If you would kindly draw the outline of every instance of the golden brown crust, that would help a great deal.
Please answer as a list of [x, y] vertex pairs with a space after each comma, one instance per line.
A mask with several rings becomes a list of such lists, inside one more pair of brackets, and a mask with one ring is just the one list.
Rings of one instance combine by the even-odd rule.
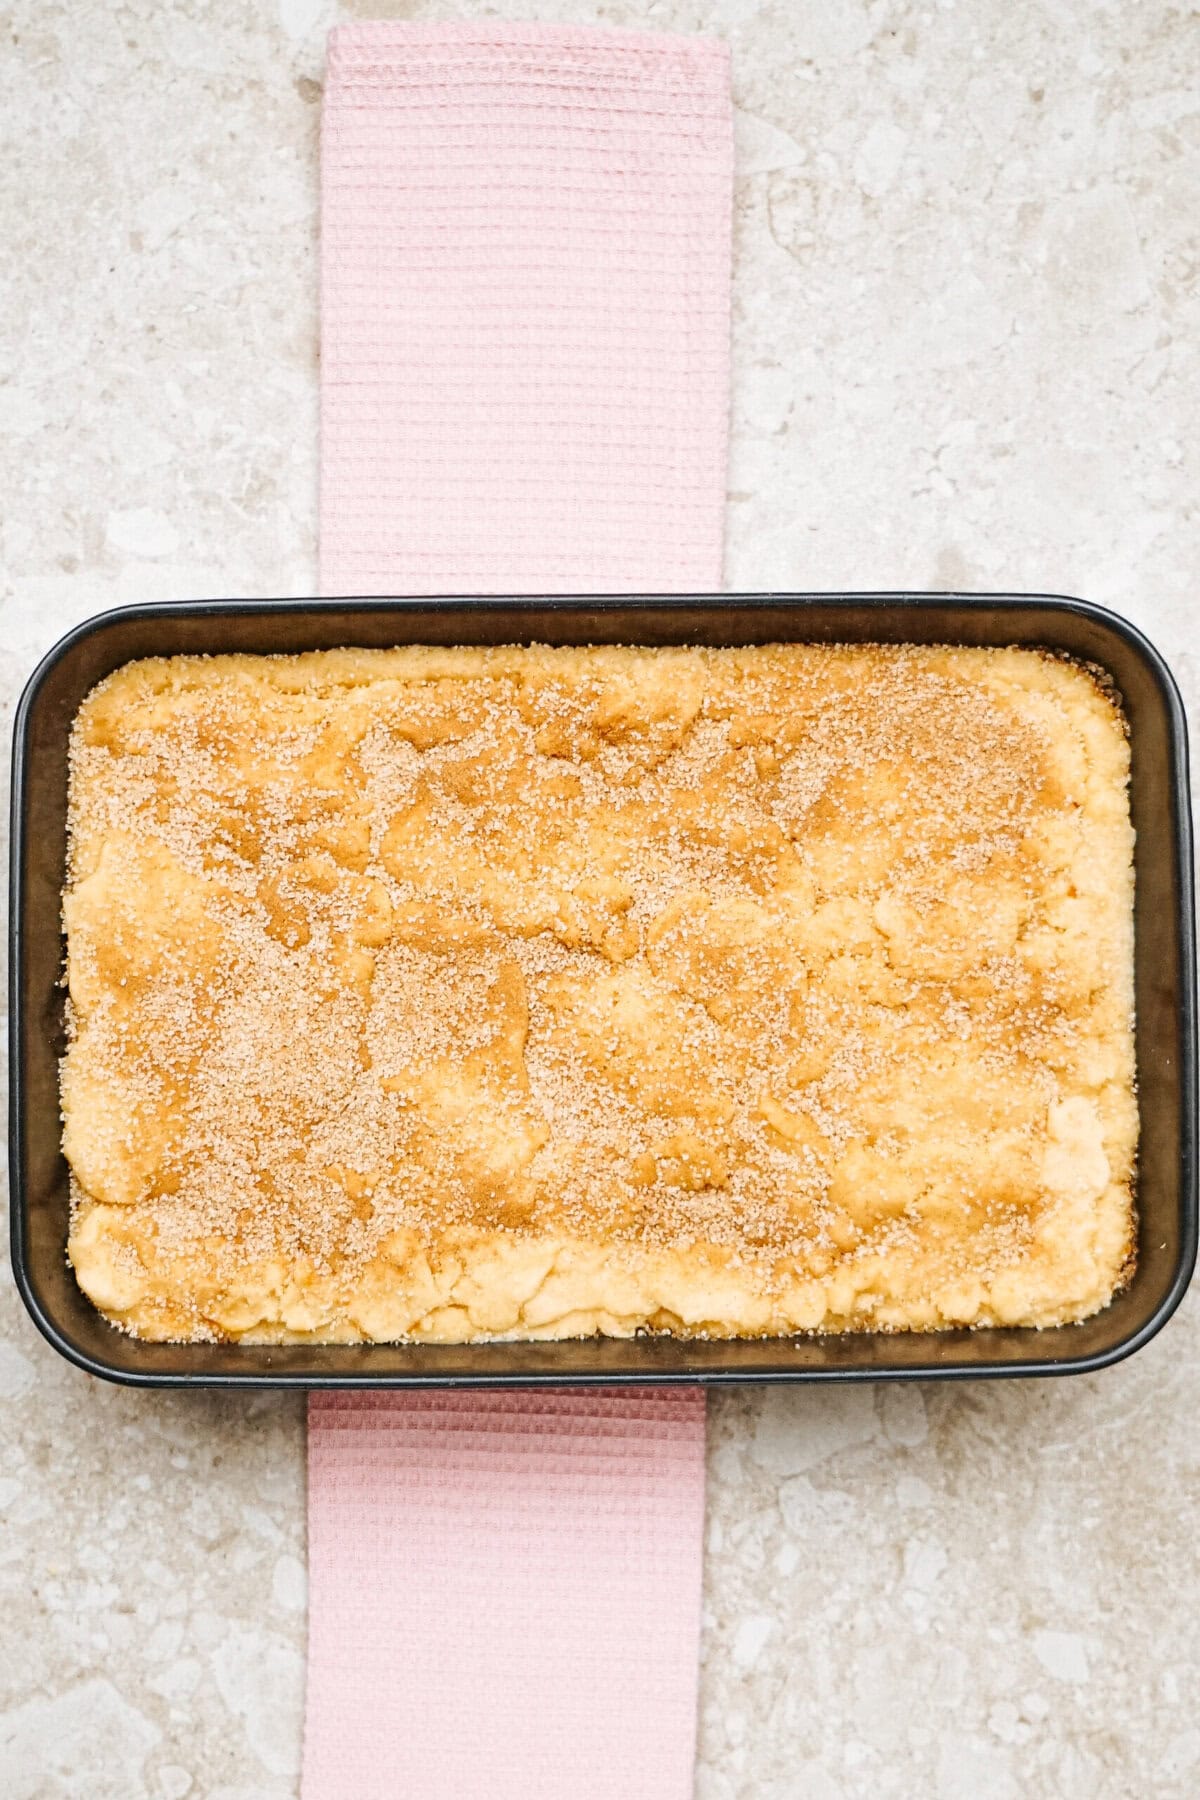
[[1132, 857], [1126, 737], [1114, 701], [1085, 669], [1030, 650], [779, 645], [742, 650], [410, 649], [143, 661], [114, 672], [83, 703], [73, 731], [67, 929], [73, 1039], [63, 1067], [64, 1140], [76, 1187], [70, 1253], [82, 1287], [115, 1322], [146, 1337], [468, 1338], [668, 1329], [721, 1335], [1063, 1322], [1106, 1304], [1131, 1256], [1135, 1112], [1132, 1040]]

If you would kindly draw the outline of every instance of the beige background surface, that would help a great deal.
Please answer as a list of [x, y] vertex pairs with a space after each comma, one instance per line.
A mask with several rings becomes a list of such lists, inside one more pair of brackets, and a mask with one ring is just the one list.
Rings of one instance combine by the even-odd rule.
[[[733, 587], [940, 586], [1074, 591], [1121, 608], [1151, 630], [1200, 701], [1200, 653], [1192, 649], [1200, 482], [1200, 13], [1154, 0], [665, 0], [410, 4], [365, 0], [343, 16], [525, 16], [718, 29], [733, 41], [739, 128], [735, 395], [727, 579]], [[1200, 1791], [1196, 1546], [1200, 1531], [1200, 1311], [1194, 1303], [1131, 1365], [1075, 1382], [716, 1395], [712, 1399], [699, 1800], [1056, 1800], [1188, 1796]], [[0, 62], [1, 436], [4, 565], [0, 673], [8, 707], [39, 652], [74, 621], [123, 599], [309, 592], [314, 582], [316, 150], [326, 0], [135, 0], [119, 5], [9, 0]], [[41, 1344], [6, 1279], [0, 1298], [0, 1788], [9, 1800], [284, 1800], [296, 1793], [304, 1635], [303, 1428], [298, 1400], [135, 1395], [91, 1383]]]

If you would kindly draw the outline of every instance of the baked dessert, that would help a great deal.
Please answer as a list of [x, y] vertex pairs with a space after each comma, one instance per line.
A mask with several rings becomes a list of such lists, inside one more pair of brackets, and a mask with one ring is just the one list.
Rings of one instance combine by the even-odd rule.
[[731, 649], [425, 648], [137, 661], [114, 672], [86, 698], [72, 730], [67, 923], [70, 1041], [62, 1069], [64, 1144], [74, 1187], [69, 1252], [80, 1286], [117, 1326], [156, 1339], [473, 1340], [667, 1331], [718, 1336], [1064, 1323], [1104, 1307], [1131, 1268], [1137, 1123], [1132, 1036], [1132, 854], [1126, 733], [1116, 699], [1096, 672], [1033, 650], [773, 644]]

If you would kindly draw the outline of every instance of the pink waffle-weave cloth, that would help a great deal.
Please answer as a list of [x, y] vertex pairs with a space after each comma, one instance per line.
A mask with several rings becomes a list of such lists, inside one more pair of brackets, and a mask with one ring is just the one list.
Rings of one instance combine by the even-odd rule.
[[[322, 590], [341, 594], [703, 592], [719, 588], [727, 447], [732, 131], [727, 50], [714, 41], [567, 27], [369, 24], [333, 32], [322, 120]], [[314, 1393], [309, 1404], [309, 1655], [302, 1800], [563, 1800], [684, 1800], [692, 1793], [704, 1484], [704, 1398], [696, 1390], [579, 1388]]]
[[331, 33], [322, 137], [321, 581], [327, 594], [688, 592], [720, 587], [727, 462], [732, 134], [728, 47], [715, 40], [566, 27], [380, 24], [342, 27]]
[[692, 1793], [704, 1480], [704, 1395], [689, 1389], [600, 1390], [577, 1387], [530, 1392], [434, 1389], [382, 1397], [340, 1390], [311, 1397], [309, 1413], [310, 1643], [303, 1800], [401, 1800], [426, 1795], [464, 1800], [686, 1800]]

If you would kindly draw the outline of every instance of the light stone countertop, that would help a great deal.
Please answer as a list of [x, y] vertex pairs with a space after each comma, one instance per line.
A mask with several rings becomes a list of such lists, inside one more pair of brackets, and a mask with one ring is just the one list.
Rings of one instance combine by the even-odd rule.
[[[733, 41], [739, 136], [734, 426], [727, 582], [735, 587], [959, 587], [1073, 591], [1125, 610], [1170, 654], [1194, 710], [1200, 694], [1193, 585], [1200, 562], [1200, 17], [1194, 7], [1141, 0], [512, 0], [445, 5], [361, 0], [342, 16], [523, 16], [720, 30]], [[1199, 1793], [1200, 1311], [1194, 1302], [1131, 1364], [1073, 1382], [717, 1393], [712, 1400], [698, 1800], [1125, 1800]], [[9, 0], [13, 45], [0, 52], [0, 232], [7, 294], [0, 315], [0, 478], [4, 503], [0, 683], [8, 710], [37, 655], [75, 621], [121, 600], [308, 593], [314, 585], [316, 153], [326, 0], [128, 0], [121, 6]], [[302, 1405], [298, 1398], [137, 1394], [90, 1382], [38, 1339], [6, 1276], [0, 1296], [0, 1790], [7, 1800], [288, 1800], [296, 1794], [305, 1620]]]

